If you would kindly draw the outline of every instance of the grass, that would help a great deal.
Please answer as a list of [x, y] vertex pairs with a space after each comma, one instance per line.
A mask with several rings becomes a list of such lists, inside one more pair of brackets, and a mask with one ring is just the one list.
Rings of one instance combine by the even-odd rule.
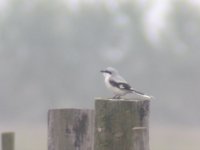
[[[199, 140], [200, 138], [200, 127], [194, 127], [172, 126], [163, 126], [151, 125], [150, 130], [150, 149], [153, 150], [186, 150], [190, 149], [195, 150], [199, 150], [200, 144]], [[2, 132], [11, 131], [15, 131], [16, 135], [15, 134], [16, 139], [15, 150], [47, 150], [47, 130], [46, 126], [36, 125], [20, 124], [14, 125], [1, 125], [0, 130], [1, 134]]]

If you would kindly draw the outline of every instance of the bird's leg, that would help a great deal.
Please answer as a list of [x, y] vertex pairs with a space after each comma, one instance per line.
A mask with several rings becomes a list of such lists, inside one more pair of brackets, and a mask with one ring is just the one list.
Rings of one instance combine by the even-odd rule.
[[115, 99], [120, 99], [121, 98], [120, 95], [116, 95], [112, 98]]
[[116, 99], [121, 99], [121, 96], [117, 96]]
[[112, 99], [116, 99], [117, 94], [116, 96], [115, 94], [113, 98], [112, 96]]

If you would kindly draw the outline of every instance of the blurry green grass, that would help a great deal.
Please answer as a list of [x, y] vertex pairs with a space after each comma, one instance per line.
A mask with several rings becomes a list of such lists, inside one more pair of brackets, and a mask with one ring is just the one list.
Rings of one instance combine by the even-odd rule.
[[[157, 126], [151, 125], [150, 130], [150, 150], [199, 150], [200, 148], [200, 127], [198, 128], [193, 127], [171, 126]], [[26, 125], [22, 124], [14, 127], [10, 125], [8, 126], [1, 126], [0, 128], [0, 132], [9, 131], [15, 131], [16, 135], [16, 142], [15, 144], [16, 150], [47, 150], [47, 128], [46, 126], [34, 125]]]
[[157, 126], [155, 127], [151, 127], [150, 130], [150, 149], [153, 150], [199, 150], [200, 148], [200, 141], [199, 143], [200, 137], [200, 127], [192, 127], [174, 126], [167, 126], [165, 127]]

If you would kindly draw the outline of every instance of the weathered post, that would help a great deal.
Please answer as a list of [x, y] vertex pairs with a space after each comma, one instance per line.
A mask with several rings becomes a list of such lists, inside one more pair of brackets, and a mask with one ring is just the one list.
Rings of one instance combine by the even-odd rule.
[[149, 131], [148, 127], [149, 111], [149, 100], [128, 100], [122, 99], [118, 100], [106, 99], [96, 99], [95, 104], [95, 135], [94, 150], [149, 150]]
[[54, 110], [49, 110], [48, 115], [48, 150], [93, 150], [94, 132], [94, 112], [93, 110], [85, 109], [52, 109]]
[[4, 132], [6, 133], [2, 133], [2, 138], [1, 136], [2, 142], [2, 150], [14, 150], [14, 132]]

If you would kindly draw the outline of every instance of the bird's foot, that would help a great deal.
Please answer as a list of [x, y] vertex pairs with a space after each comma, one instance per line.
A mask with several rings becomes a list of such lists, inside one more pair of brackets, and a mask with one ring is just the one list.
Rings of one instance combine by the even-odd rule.
[[115, 99], [119, 99], [122, 98], [118, 95], [116, 95], [112, 98]]

